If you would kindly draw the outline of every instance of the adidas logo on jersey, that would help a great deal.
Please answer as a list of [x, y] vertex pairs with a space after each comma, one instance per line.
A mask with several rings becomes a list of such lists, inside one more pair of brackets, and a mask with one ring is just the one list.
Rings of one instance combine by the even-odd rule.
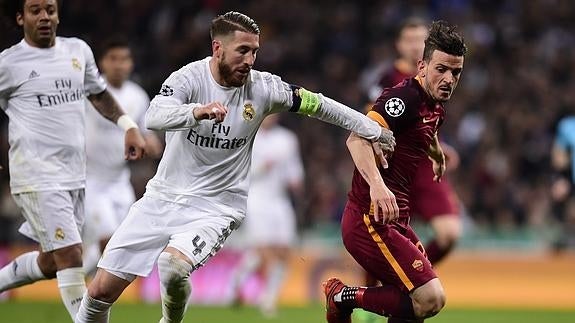
[[32, 71], [29, 75], [29, 79], [35, 78], [40, 76], [36, 71], [32, 70]]

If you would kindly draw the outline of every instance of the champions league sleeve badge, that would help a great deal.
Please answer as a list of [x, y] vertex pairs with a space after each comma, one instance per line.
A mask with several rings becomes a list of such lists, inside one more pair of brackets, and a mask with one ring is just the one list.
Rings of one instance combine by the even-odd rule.
[[399, 98], [397, 97], [393, 97], [386, 101], [385, 106], [385, 110], [388, 115], [392, 117], [397, 117], [401, 115], [402, 115], [405, 110], [405, 105], [403, 101]]

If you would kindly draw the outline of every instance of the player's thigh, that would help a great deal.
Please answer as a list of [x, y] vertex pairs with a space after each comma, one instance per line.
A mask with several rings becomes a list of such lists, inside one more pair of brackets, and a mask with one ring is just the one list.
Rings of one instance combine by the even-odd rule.
[[128, 215], [112, 236], [106, 247], [98, 266], [109, 271], [127, 273], [140, 276], [147, 276], [151, 271], [159, 255], [166, 247], [172, 232], [177, 225], [172, 223], [182, 215], [175, 213], [168, 203], [147, 197], [143, 197], [131, 206]]
[[83, 193], [83, 189], [79, 190], [59, 191], [46, 191], [19, 193], [14, 195], [14, 199], [22, 211], [23, 215], [26, 220], [19, 229], [21, 233], [36, 241], [41, 245], [42, 251], [47, 252], [82, 243], [81, 236], [81, 231], [84, 224]]
[[239, 221], [232, 216], [219, 213], [207, 213], [204, 211], [197, 211], [190, 208], [189, 213], [183, 216], [191, 220], [183, 224], [177, 232], [171, 235], [168, 247], [175, 248], [186, 256], [192, 263], [194, 270], [202, 266], [223, 247], [223, 245], [227, 238], [238, 226]]
[[376, 223], [366, 215], [361, 214], [361, 212], [347, 206], [342, 221], [342, 236], [345, 247], [358, 263], [369, 273], [384, 284], [392, 284], [407, 292], [425, 284], [436, 276], [429, 262], [418, 246], [400, 232], [396, 226]]

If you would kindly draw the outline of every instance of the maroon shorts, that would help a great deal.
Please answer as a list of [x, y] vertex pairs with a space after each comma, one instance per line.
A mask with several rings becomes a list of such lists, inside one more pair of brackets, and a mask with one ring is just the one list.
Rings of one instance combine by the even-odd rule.
[[407, 223], [403, 224], [397, 223], [387, 224], [375, 223], [373, 216], [364, 215], [355, 205], [347, 203], [342, 220], [342, 235], [344, 246], [359, 264], [371, 275], [385, 284], [394, 285], [407, 293], [423, 285], [432, 279], [437, 277], [425, 254], [424, 247], [415, 233]]
[[420, 164], [413, 180], [410, 192], [410, 212], [411, 216], [418, 217], [428, 222], [437, 216], [448, 215], [459, 216], [459, 210], [458, 199], [452, 187], [447, 178], [443, 177], [439, 183], [433, 181], [434, 175], [432, 167], [432, 162], [426, 157]]

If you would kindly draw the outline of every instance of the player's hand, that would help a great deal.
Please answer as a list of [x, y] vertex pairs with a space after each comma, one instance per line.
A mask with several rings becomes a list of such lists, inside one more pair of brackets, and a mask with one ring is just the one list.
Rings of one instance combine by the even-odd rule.
[[194, 118], [197, 120], [202, 120], [207, 119], [209, 120], [214, 119], [215, 122], [218, 123], [222, 122], [227, 114], [228, 110], [225, 106], [218, 102], [213, 102], [206, 105], [195, 108], [193, 111]]
[[379, 143], [381, 147], [381, 148], [385, 153], [389, 154], [393, 152], [396, 142], [392, 131], [384, 127], [381, 127], [381, 132], [380, 137], [373, 141]]
[[[393, 192], [392, 193], [382, 181], [380, 185], [374, 185], [370, 186], [370, 190], [371, 202], [373, 207], [374, 213], [374, 218], [376, 222], [388, 223], [398, 218], [399, 216], [399, 210], [395, 196]], [[380, 207], [382, 212], [380, 214]]]
[[125, 160], [135, 160], [143, 158], [145, 151], [145, 141], [138, 128], [131, 128], [126, 131], [125, 136]]
[[387, 169], [388, 168], [388, 164], [386, 158], [388, 154], [389, 153], [384, 152], [382, 145], [380, 142], [374, 141], [376, 142], [372, 142], [372, 145], [374, 153], [376, 157], [383, 169]]
[[441, 182], [441, 179], [444, 173], [445, 173], [446, 167], [445, 155], [441, 154], [441, 157], [436, 160], [437, 159], [431, 158], [430, 158], [433, 164], [433, 168], [434, 176], [433, 180], [438, 183]]

